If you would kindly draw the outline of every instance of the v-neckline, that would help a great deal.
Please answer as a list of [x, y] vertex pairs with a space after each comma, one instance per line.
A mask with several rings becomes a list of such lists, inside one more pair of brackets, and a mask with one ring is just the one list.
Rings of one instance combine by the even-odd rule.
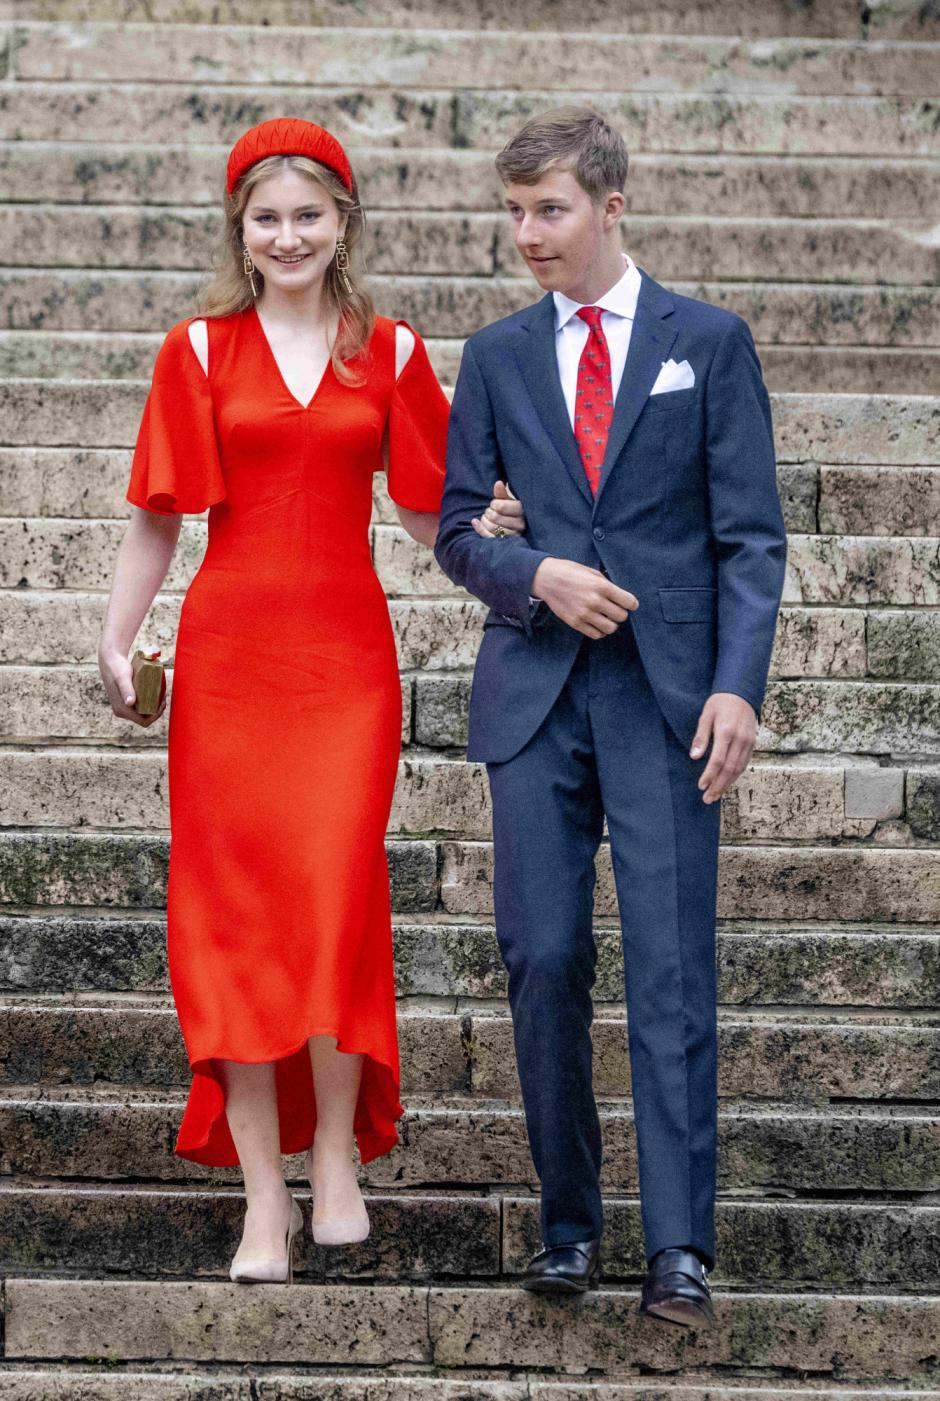
[[271, 362], [286, 394], [300, 410], [305, 411], [311, 407], [323, 388], [328, 377], [332, 372], [332, 356], [328, 360], [319, 382], [313, 394], [306, 404], [302, 403], [290, 389], [285, 380], [260, 318], [256, 303], [252, 303], [251, 309], [259, 332]]

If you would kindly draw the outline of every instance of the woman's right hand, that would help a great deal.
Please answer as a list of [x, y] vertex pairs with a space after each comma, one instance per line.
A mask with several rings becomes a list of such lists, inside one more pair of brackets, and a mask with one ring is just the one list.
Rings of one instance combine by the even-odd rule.
[[166, 707], [166, 694], [162, 699], [158, 710], [152, 715], [140, 715], [136, 710], [132, 668], [129, 659], [119, 651], [108, 649], [99, 649], [98, 658], [99, 669], [113, 713], [119, 718], [128, 719], [142, 727], [148, 727], [160, 718]]

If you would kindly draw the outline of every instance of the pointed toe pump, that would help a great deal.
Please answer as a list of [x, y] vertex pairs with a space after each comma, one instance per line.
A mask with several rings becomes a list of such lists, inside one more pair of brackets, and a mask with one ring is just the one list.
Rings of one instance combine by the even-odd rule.
[[233, 1262], [230, 1268], [230, 1278], [233, 1282], [252, 1283], [285, 1282], [289, 1284], [293, 1283], [293, 1245], [295, 1236], [303, 1230], [303, 1215], [297, 1200], [291, 1197], [291, 1218], [286, 1237], [286, 1258], [259, 1257]]
[[[338, 1218], [318, 1223], [315, 1219], [313, 1209], [311, 1213], [311, 1230], [313, 1241], [318, 1245], [332, 1247], [346, 1246], [362, 1242], [370, 1235], [371, 1224], [366, 1210], [363, 1204], [362, 1212], [351, 1218]], [[305, 1165], [308, 1177], [312, 1180], [312, 1149], [307, 1149]]]

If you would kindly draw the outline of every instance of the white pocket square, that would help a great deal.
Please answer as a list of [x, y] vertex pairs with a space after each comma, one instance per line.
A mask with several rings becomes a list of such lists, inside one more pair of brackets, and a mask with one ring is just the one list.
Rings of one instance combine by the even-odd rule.
[[665, 361], [649, 394], [653, 395], [693, 387], [695, 383], [695, 377], [694, 372], [687, 360], [677, 363], [673, 359]]

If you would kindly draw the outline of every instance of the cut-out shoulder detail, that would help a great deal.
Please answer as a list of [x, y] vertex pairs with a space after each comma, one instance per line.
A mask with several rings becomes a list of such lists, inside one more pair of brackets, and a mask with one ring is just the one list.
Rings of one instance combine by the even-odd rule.
[[415, 343], [415, 336], [409, 327], [400, 323], [396, 323], [396, 380], [397, 380], [408, 361], [413, 351]]
[[187, 329], [191, 344], [204, 373], [208, 374], [208, 338], [207, 325], [205, 319], [197, 318], [190, 322]]

